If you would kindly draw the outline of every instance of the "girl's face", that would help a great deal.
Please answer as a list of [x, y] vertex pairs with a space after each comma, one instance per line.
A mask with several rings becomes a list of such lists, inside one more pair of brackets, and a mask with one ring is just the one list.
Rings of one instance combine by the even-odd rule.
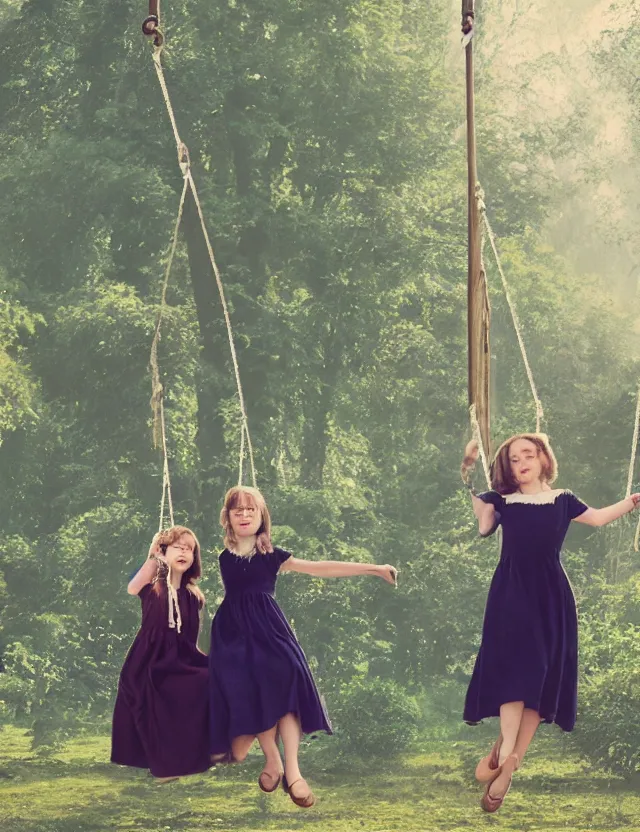
[[232, 529], [237, 539], [245, 538], [257, 535], [259, 529], [262, 524], [262, 513], [258, 508], [252, 496], [246, 493], [240, 493], [234, 507], [229, 510], [229, 517]]
[[509, 458], [511, 471], [516, 482], [520, 485], [533, 483], [541, 479], [543, 467], [539, 449], [534, 443], [527, 439], [518, 439], [512, 443], [509, 449]]
[[196, 543], [191, 534], [183, 533], [177, 540], [167, 546], [165, 556], [171, 569], [183, 574], [194, 564], [194, 555]]

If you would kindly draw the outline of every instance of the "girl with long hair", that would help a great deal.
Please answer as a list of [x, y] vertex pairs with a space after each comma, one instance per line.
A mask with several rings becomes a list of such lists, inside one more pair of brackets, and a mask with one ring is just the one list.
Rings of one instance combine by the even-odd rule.
[[546, 434], [517, 434], [499, 447], [491, 467], [491, 491], [476, 495], [468, 479], [479, 453], [475, 441], [468, 444], [462, 466], [463, 479], [470, 488], [473, 507], [482, 537], [490, 535], [501, 525], [503, 536], [500, 560], [493, 576], [486, 605], [481, 643], [465, 701], [464, 720], [473, 725], [488, 717], [500, 717], [500, 734], [490, 753], [479, 762], [475, 777], [486, 784], [481, 803], [486, 812], [495, 812], [501, 807], [515, 773], [541, 722], [556, 723], [565, 731], [573, 730], [577, 708], [578, 634], [575, 598], [560, 559], [561, 548], [571, 520], [597, 527], [606, 525], [636, 508], [640, 502], [640, 493], [602, 509], [591, 508], [568, 490], [552, 487], [557, 477], [557, 463]]
[[159, 783], [207, 770], [211, 764], [208, 743], [209, 716], [208, 703], [208, 659], [197, 647], [204, 596], [196, 584], [201, 575], [200, 546], [194, 533], [186, 527], [175, 526], [157, 534], [153, 539], [146, 562], [129, 583], [127, 592], [140, 598], [142, 607], [141, 626], [128, 653], [121, 672], [113, 717], [111, 761], [118, 764], [148, 769]]
[[[300, 773], [298, 751], [301, 735], [322, 731], [331, 733], [330, 723], [303, 651], [274, 597], [276, 581], [280, 572], [293, 571], [324, 578], [373, 575], [395, 585], [396, 571], [394, 566], [334, 561], [306, 561], [270, 544], [271, 520], [264, 498], [257, 489], [236, 486], [227, 492], [220, 517], [225, 536], [225, 548], [218, 559], [226, 594], [212, 622], [210, 653], [211, 751], [215, 760], [242, 761], [257, 737], [266, 759], [265, 766], [259, 778], [260, 789], [272, 793], [281, 785], [296, 805], [307, 809], [315, 803], [315, 797]], [[283, 766], [278, 745], [279, 736], [283, 744], [285, 761]]]

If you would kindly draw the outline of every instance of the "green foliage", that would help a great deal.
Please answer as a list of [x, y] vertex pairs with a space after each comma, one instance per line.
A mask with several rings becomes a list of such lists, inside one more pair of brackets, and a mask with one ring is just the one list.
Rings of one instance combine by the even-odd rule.
[[[113, 830], [213, 829], [246, 832], [257, 829], [273, 832], [306, 828], [311, 824], [327, 832], [377, 832], [381, 829], [406, 832], [469, 830], [491, 825], [478, 806], [481, 789], [472, 776], [476, 761], [489, 750], [492, 740], [475, 728], [473, 738], [436, 743], [425, 741], [413, 752], [391, 759], [381, 743], [365, 762], [350, 757], [336, 764], [334, 752], [327, 766], [315, 742], [301, 752], [301, 767], [318, 797], [317, 806], [303, 816], [281, 790], [270, 796], [261, 795], [256, 782], [263, 762], [257, 749], [241, 766], [218, 768], [165, 787], [158, 786], [144, 772], [108, 765], [109, 737], [85, 733], [49, 760], [38, 761], [29, 750], [29, 740], [21, 730], [7, 729], [0, 736], [0, 829], [7, 832], [106, 832]], [[640, 797], [637, 788], [615, 776], [598, 774], [568, 751], [553, 732], [553, 737], [541, 734], [515, 779], [498, 821], [500, 830], [519, 832], [539, 825], [554, 832], [568, 828], [603, 830], [634, 830], [640, 827]]]
[[[165, 11], [167, 77], [182, 137], [186, 141], [230, 305], [258, 473], [272, 510], [275, 542], [300, 556], [395, 563], [401, 570], [398, 590], [371, 579], [322, 582], [294, 574], [283, 577], [277, 590], [329, 701], [346, 689], [356, 710], [358, 690], [383, 712], [446, 675], [464, 682], [477, 645], [486, 591], [496, 557], [495, 541], [480, 542], [456, 472], [467, 431], [465, 165], [459, 79], [449, 73], [450, 5], [442, 0], [316, 0], [215, 4], [192, 0]], [[121, 662], [138, 622], [138, 605], [124, 591], [156, 528], [161, 486], [160, 458], [151, 446], [148, 357], [181, 181], [172, 136], [138, 16], [130, 2], [103, 5], [6, 1], [0, 6], [2, 138], [0, 228], [0, 586], [3, 719], [31, 721], [36, 745], [49, 748], [87, 721], [108, 715]], [[479, 48], [482, 81], [478, 96], [480, 173], [561, 469], [561, 480], [595, 505], [617, 500], [625, 478], [638, 369], [637, 305], [620, 303], [605, 274], [550, 247], [543, 223], [552, 218], [566, 185], [556, 173], [581, 139], [591, 156], [581, 104], [541, 125], [529, 114], [508, 123], [495, 94], [504, 80]], [[176, 517], [194, 527], [203, 544], [210, 614], [220, 589], [213, 556], [218, 547], [220, 499], [237, 477], [239, 411], [219, 302], [192, 204], [187, 203], [159, 346]], [[493, 308], [493, 427], [496, 440], [533, 425], [533, 410], [509, 314], [487, 251]], [[581, 532], [567, 557], [573, 584], [585, 594], [609, 538]], [[604, 647], [593, 662], [602, 702], [624, 668], [604, 663]], [[608, 578], [629, 580], [638, 567], [626, 553]], [[613, 616], [611, 643], [628, 630]]]
[[[21, 342], [24, 338], [33, 335], [37, 325], [44, 322], [39, 314], [31, 314], [19, 303], [0, 298], [0, 439], [8, 432], [18, 427], [21, 423], [36, 420], [37, 416], [33, 409], [37, 386], [24, 360], [25, 351]], [[0, 274], [0, 288], [3, 285]], [[7, 295], [6, 288], [2, 293]]]
[[637, 575], [627, 581], [615, 586], [605, 584], [602, 580], [595, 580], [587, 598], [583, 600], [581, 652], [582, 674], [580, 692], [580, 720], [575, 735], [576, 744], [582, 753], [595, 763], [627, 776], [640, 773], [640, 579]]
[[420, 709], [415, 699], [411, 696], [396, 682], [358, 675], [341, 688], [339, 698], [332, 709], [335, 720], [335, 730], [350, 754], [366, 758], [383, 754], [387, 759], [406, 751], [415, 739], [422, 722]]

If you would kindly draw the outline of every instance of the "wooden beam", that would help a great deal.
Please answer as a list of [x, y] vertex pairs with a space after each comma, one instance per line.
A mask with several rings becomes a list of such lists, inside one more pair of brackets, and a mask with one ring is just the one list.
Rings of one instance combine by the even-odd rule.
[[465, 48], [466, 66], [467, 157], [468, 163], [468, 389], [469, 405], [475, 405], [482, 441], [487, 455], [491, 454], [490, 425], [490, 309], [485, 275], [481, 254], [481, 219], [479, 205], [479, 188], [477, 176], [474, 87], [473, 43], [475, 7], [475, 0], [462, 0], [462, 30], [468, 41]]

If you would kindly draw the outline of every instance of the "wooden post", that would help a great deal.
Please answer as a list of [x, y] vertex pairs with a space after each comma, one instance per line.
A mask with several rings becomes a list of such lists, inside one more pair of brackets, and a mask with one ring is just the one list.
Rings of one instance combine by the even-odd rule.
[[[487, 454], [491, 454], [490, 433], [490, 355], [489, 336], [490, 310], [485, 276], [481, 254], [481, 219], [480, 215], [476, 157], [473, 46], [472, 37], [465, 46], [466, 60], [466, 103], [467, 125], [468, 191], [468, 385], [469, 405], [475, 405], [482, 441]], [[474, 0], [462, 0], [462, 32], [468, 37], [474, 31]]]

